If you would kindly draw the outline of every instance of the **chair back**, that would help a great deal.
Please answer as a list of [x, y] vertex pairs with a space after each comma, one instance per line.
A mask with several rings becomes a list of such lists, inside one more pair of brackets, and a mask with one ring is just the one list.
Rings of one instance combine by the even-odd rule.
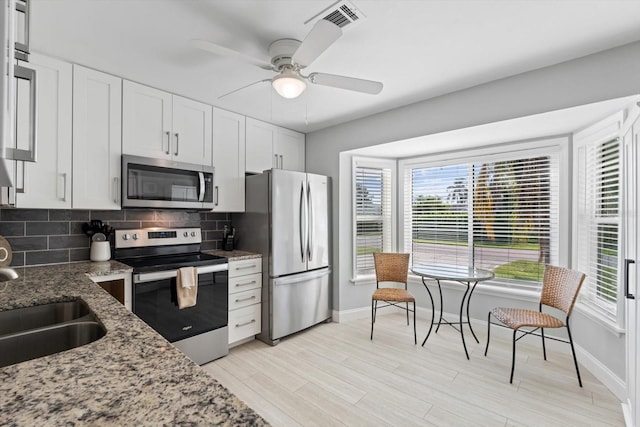
[[376, 277], [376, 286], [378, 286], [379, 282], [399, 282], [405, 284], [405, 290], [407, 286], [409, 262], [410, 254], [406, 253], [373, 253]]
[[541, 300], [542, 304], [556, 308], [563, 311], [568, 316], [570, 315], [583, 282], [585, 278], [585, 274], [578, 271], [556, 266], [547, 265], [545, 269]]

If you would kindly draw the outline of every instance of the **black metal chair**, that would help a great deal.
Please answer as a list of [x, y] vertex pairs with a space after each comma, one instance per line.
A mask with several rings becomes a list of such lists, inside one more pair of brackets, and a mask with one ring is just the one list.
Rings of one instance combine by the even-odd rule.
[[[547, 265], [545, 271], [538, 311], [518, 308], [508, 308], [500, 307], [492, 309], [488, 315], [488, 321], [487, 344], [485, 350], [485, 356], [487, 355], [490, 337], [491, 315], [502, 323], [492, 323], [497, 325], [507, 327], [513, 330], [512, 361], [510, 383], [512, 383], [514, 374], [516, 350], [516, 341], [527, 335], [542, 336], [543, 359], [546, 360], [546, 353], [544, 329], [566, 327], [568, 335], [568, 341], [556, 338], [546, 337], [555, 340], [570, 344], [579, 384], [582, 388], [581, 379], [570, 329], [569, 324], [569, 318], [579, 291], [586, 276], [580, 272], [561, 267]], [[563, 311], [566, 315], [565, 322], [549, 314], [541, 312], [543, 304]], [[521, 335], [517, 338], [517, 334], [522, 327], [531, 327], [535, 329], [520, 331]], [[542, 331], [539, 335], [534, 332], [538, 330]]]
[[[372, 311], [371, 334], [371, 341], [373, 338], [373, 330], [379, 301], [386, 302], [380, 308], [392, 305], [406, 310], [407, 318], [407, 325], [409, 325], [409, 312], [413, 311], [414, 333], [414, 343], [417, 344], [416, 325], [415, 298], [407, 289], [408, 271], [410, 254], [396, 253], [373, 253], [376, 276], [376, 289], [372, 296]], [[404, 289], [387, 287], [380, 288], [380, 282], [393, 282], [404, 283]], [[413, 302], [413, 310], [409, 309], [409, 302]], [[405, 308], [398, 304], [405, 303]]]

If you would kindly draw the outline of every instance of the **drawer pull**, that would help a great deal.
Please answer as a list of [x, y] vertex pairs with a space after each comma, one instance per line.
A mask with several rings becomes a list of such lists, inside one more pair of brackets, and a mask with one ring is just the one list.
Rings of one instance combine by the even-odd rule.
[[239, 267], [235, 267], [235, 270], [242, 270], [255, 268], [258, 267], [254, 264], [251, 265]]
[[244, 323], [236, 324], [235, 327], [240, 327], [248, 325], [256, 322], [256, 320], [255, 319], [251, 319], [253, 320]]
[[257, 283], [254, 279], [253, 281], [242, 283], [238, 283], [234, 286], [238, 287], [243, 286], [253, 285]]
[[235, 301], [236, 303], [245, 301], [252, 300], [256, 298], [255, 294], [254, 296], [249, 297], [245, 298], [239, 298], [235, 299]]

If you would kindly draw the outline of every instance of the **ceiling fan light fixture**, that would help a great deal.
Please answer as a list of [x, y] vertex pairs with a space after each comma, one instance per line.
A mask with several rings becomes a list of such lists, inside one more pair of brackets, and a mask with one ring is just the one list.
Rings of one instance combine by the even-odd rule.
[[289, 69], [286, 69], [272, 79], [272, 86], [277, 93], [284, 98], [288, 99], [292, 99], [296, 98], [302, 94], [306, 88], [306, 84], [302, 78], [295, 72]]

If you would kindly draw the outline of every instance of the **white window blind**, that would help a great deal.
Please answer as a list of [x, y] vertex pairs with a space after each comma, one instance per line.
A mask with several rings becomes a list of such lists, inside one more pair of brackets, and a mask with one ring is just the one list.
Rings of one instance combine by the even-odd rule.
[[615, 322], [617, 318], [619, 227], [620, 221], [619, 211], [620, 193], [620, 146], [618, 138], [609, 141], [592, 144], [581, 148], [578, 153], [578, 204], [579, 236], [578, 268], [586, 273], [587, 277], [582, 292], [582, 301], [605, 318]]
[[439, 166], [408, 167], [405, 171], [405, 250], [412, 250], [412, 264], [441, 263], [467, 266], [471, 265], [494, 271], [498, 283], [510, 286], [539, 286], [543, 277], [544, 265], [557, 257], [559, 237], [558, 229], [559, 215], [558, 203], [559, 191], [559, 160], [556, 154], [530, 156], [522, 153], [521, 157], [497, 159]]
[[354, 235], [354, 270], [356, 276], [374, 274], [373, 253], [392, 250], [392, 182], [391, 169], [384, 168], [356, 166], [354, 172], [354, 214], [355, 218], [354, 225], [355, 230]]

